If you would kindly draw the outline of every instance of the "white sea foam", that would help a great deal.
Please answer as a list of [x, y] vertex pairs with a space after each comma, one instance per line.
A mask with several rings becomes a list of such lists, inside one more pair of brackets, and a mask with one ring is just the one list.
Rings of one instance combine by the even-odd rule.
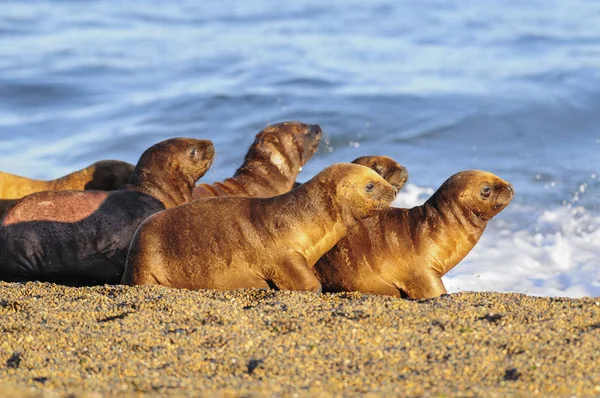
[[467, 291], [486, 291], [517, 292], [535, 295], [576, 297], [591, 296], [600, 296], [600, 227], [600, 217], [591, 214], [581, 207], [571, 208], [566, 206], [540, 212], [517, 205], [511, 205], [507, 210], [492, 220], [477, 246], [457, 267], [442, 278], [449, 292]]
[[409, 208], [423, 204], [429, 197], [433, 194], [434, 190], [430, 188], [426, 188], [420, 187], [414, 184], [408, 183], [403, 187], [401, 192], [397, 196], [391, 205], [394, 207]]

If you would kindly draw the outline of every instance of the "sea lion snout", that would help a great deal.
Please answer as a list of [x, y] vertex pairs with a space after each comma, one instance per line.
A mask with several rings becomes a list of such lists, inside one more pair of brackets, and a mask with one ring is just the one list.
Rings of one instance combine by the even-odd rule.
[[323, 135], [323, 132], [321, 128], [318, 124], [305, 124], [304, 133], [304, 139], [302, 143], [302, 156], [305, 163], [317, 150]]
[[494, 201], [495, 201], [494, 209], [498, 210], [499, 209], [501, 210], [507, 206], [512, 200], [514, 196], [514, 187], [508, 182], [503, 181], [495, 185], [494, 189], [497, 193]]
[[197, 144], [201, 157], [202, 160], [207, 161], [209, 162], [209, 166], [211, 165], [214, 159], [215, 155], [215, 150], [214, 146], [212, 142], [208, 140], [200, 140], [199, 144]]
[[391, 203], [392, 203], [396, 196], [398, 191], [396, 187], [386, 182], [386, 184], [379, 184], [379, 189], [376, 198], [375, 210], [383, 210], [389, 207]]
[[313, 139], [318, 138], [320, 139], [321, 134], [322, 136], [322, 131], [321, 127], [317, 124], [309, 124], [307, 129], [306, 130], [305, 134]]

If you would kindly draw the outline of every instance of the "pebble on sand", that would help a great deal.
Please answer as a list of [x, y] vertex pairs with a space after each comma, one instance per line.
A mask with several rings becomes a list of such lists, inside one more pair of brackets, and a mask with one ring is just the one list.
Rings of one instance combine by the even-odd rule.
[[600, 394], [600, 298], [568, 299], [494, 293], [460, 293], [422, 302], [353, 293], [328, 295], [254, 290], [226, 291], [193, 291], [154, 287], [106, 286], [79, 288], [40, 283], [17, 284], [0, 282], [0, 391], [14, 395], [45, 396], [125, 396], [141, 394], [191, 396], [203, 395], [304, 395], [371, 394], [491, 396], [591, 396]]

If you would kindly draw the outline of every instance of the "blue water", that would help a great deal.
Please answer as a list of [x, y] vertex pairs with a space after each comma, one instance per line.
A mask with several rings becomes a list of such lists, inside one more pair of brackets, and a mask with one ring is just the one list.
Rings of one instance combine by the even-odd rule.
[[491, 222], [478, 247], [444, 279], [450, 290], [497, 290], [549, 295], [600, 295], [600, 2], [588, 0], [474, 1], [302, 1], [139, 2], [63, 1], [0, 1], [0, 170], [41, 178], [56, 177], [100, 159], [115, 158], [135, 162], [145, 148], [169, 136], [192, 136], [212, 139], [218, 152], [215, 164], [203, 180], [218, 181], [234, 173], [256, 133], [269, 123], [292, 119], [321, 124], [329, 140], [303, 170], [299, 180], [306, 180], [328, 164], [370, 154], [390, 155], [408, 168], [411, 182], [399, 199], [399, 205], [416, 205], [455, 171], [476, 168], [491, 171], [512, 182], [518, 193], [512, 205]]

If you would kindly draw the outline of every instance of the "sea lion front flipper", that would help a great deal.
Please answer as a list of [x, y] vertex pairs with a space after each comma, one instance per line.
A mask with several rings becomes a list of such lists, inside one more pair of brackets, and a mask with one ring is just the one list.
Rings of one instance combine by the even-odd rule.
[[290, 256], [283, 261], [280, 271], [272, 278], [272, 282], [281, 290], [289, 290], [308, 291], [316, 293], [320, 293], [322, 289], [320, 282], [307, 265], [306, 261], [302, 255], [295, 255], [294, 256]]
[[420, 299], [435, 298], [447, 293], [447, 292], [440, 278], [432, 273], [424, 273], [424, 274], [413, 277], [409, 286], [408, 285], [405, 292], [409, 298], [416, 299]]

